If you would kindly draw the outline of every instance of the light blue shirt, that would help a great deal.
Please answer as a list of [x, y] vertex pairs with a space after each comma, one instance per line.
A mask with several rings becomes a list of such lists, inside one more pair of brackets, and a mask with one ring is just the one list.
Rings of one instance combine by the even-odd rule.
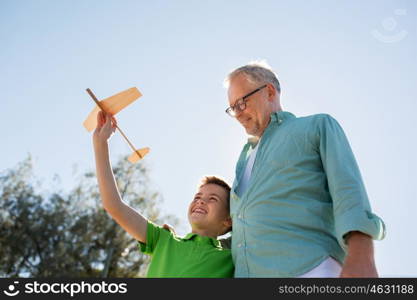
[[235, 266], [235, 277], [295, 277], [307, 272], [331, 256], [343, 263], [346, 253], [346, 246], [343, 236], [351, 231], [360, 231], [369, 235], [374, 239], [382, 239], [385, 235], [385, 226], [382, 220], [372, 213], [360, 172], [344, 132], [335, 119], [328, 115], [322, 114], [298, 118], [288, 112], [281, 111], [271, 114], [271, 122], [265, 130], [260, 141], [247, 189], [239, 197], [236, 192], [243, 175], [248, 158], [255, 145], [249, 142], [244, 146], [236, 166], [236, 174], [231, 193], [231, 215], [233, 223], [232, 254]]

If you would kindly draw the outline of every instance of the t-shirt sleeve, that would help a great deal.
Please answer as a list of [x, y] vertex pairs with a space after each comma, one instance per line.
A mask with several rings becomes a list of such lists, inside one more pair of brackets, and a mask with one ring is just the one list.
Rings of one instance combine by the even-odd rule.
[[156, 225], [150, 221], [148, 220], [147, 224], [146, 243], [138, 242], [139, 244], [140, 251], [148, 255], [152, 255], [155, 248], [159, 240], [162, 228], [162, 227]]
[[385, 224], [378, 216], [372, 213], [370, 205], [362, 178], [359, 169], [348, 141], [342, 129], [336, 120], [325, 114], [321, 120], [319, 128], [320, 136], [320, 152], [324, 169], [327, 175], [329, 191], [333, 199], [333, 203], [336, 235], [341, 246], [346, 249], [344, 237], [349, 231], [359, 231], [368, 234], [374, 239], [378, 240], [384, 238], [385, 234]]

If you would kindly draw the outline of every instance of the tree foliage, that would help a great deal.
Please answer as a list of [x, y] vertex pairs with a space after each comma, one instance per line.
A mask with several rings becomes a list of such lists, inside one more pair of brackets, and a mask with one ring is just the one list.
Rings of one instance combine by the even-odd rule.
[[[15, 167], [0, 174], [0, 276], [7, 277], [139, 277], [144, 275], [150, 259], [139, 251], [137, 242], [115, 223], [102, 207], [95, 172], [88, 172], [83, 174], [73, 190], [67, 193], [55, 192], [45, 196], [37, 191], [33, 173], [32, 161], [30, 156]], [[160, 224], [164, 223], [177, 224], [178, 220], [172, 216], [162, 216], [159, 208], [162, 198], [157, 192], [150, 190], [147, 167], [142, 163], [131, 165], [124, 156], [118, 161], [113, 170], [122, 199], [152, 221]]]

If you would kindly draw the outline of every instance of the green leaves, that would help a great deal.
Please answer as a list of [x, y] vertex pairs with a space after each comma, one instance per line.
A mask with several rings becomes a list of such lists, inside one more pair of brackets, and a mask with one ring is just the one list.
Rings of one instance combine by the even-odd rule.
[[[37, 193], [35, 178], [33, 174], [31, 157], [29, 156], [14, 168], [1, 173], [0, 184], [0, 276], [5, 277], [133, 277], [144, 276], [149, 259], [138, 251], [137, 242], [115, 223], [102, 207], [95, 172], [88, 171], [80, 177], [79, 183], [67, 194], [56, 192], [46, 196]], [[172, 216], [161, 216], [159, 206], [163, 200], [158, 192], [148, 190], [149, 182], [146, 168], [143, 162], [133, 165], [128, 162], [125, 157], [121, 157], [114, 168], [115, 177], [123, 200], [153, 221], [160, 224], [168, 222], [175, 225], [179, 220]]]

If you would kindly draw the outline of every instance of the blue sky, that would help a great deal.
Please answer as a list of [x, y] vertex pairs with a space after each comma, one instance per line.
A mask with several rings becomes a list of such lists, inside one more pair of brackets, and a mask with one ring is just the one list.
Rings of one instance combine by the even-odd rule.
[[[417, 106], [417, 54], [416, 22], [417, 6], [415, 1], [154, 1], [21, 1], [1, 0], [0, 5], [0, 82], [2, 113], [0, 125], [5, 132], [1, 141], [0, 172], [12, 167], [31, 153], [35, 159], [35, 173], [44, 183], [43, 188], [52, 190], [57, 183], [52, 177], [58, 173], [63, 190], [73, 186], [76, 179], [73, 175], [95, 167], [90, 137], [81, 124], [94, 105], [84, 89], [91, 88], [100, 99], [134, 86], [143, 93], [143, 97], [118, 115], [119, 125], [136, 147], [149, 146], [152, 150], [145, 160], [151, 171], [152, 184], [165, 197], [164, 210], [180, 217], [184, 224], [179, 233], [188, 231], [186, 209], [203, 174], [218, 174], [232, 182], [235, 162], [247, 135], [239, 124], [224, 113], [227, 104], [226, 91], [221, 84], [228, 71], [255, 59], [266, 59], [278, 75], [282, 86], [282, 104], [284, 109], [300, 116], [318, 113], [328, 113], [337, 119], [346, 132], [360, 167], [374, 212], [381, 216], [387, 224], [388, 234], [384, 241], [375, 243], [377, 265], [381, 276], [417, 276], [417, 242], [415, 238], [417, 202], [417, 158], [416, 127], [414, 123]], [[118, 133], [111, 140], [111, 160], [130, 153], [130, 149]]]

